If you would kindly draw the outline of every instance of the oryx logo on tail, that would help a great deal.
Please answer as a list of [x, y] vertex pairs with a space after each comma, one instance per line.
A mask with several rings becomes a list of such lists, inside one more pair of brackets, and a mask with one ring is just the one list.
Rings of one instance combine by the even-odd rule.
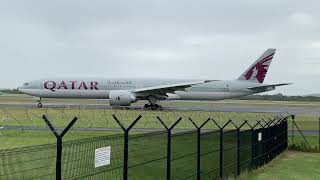
[[255, 78], [257, 79], [259, 83], [263, 83], [264, 80], [267, 73], [269, 67], [271, 63], [271, 61], [273, 57], [274, 53], [270, 55], [263, 59], [259, 62], [254, 65], [244, 76], [246, 80], [249, 80]]
[[259, 83], [263, 83], [270, 65], [272, 61], [273, 57], [275, 53], [275, 49], [268, 49], [255, 63], [251, 65], [249, 69], [244, 72], [239, 78], [241, 80], [245, 80], [254, 82]]

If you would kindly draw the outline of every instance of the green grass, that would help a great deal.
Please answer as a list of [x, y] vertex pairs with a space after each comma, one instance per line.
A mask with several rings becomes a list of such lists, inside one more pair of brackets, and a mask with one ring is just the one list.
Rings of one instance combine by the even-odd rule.
[[[65, 170], [62, 177], [69, 178], [91, 174], [91, 179], [102, 177], [105, 179], [121, 179], [123, 159], [123, 135], [100, 137], [93, 139], [84, 139], [73, 141], [66, 141], [63, 145], [63, 169]], [[140, 134], [132, 135], [129, 140], [129, 173], [130, 179], [165, 179], [166, 171], [166, 147], [167, 137], [165, 132], [155, 132], [157, 133]], [[41, 175], [43, 179], [52, 178], [54, 173], [55, 151], [55, 144], [9, 150], [0, 151], [2, 156], [2, 163], [0, 163], [1, 168], [5, 174], [14, 173], [8, 176], [2, 176], [2, 178], [18, 178], [22, 175], [26, 178], [33, 178]], [[172, 178], [194, 177], [196, 170], [196, 132], [189, 132], [187, 133], [174, 134], [172, 138]], [[213, 151], [219, 149], [219, 133], [204, 133], [202, 137], [202, 146], [201, 153], [203, 154], [201, 167], [205, 170], [210, 170], [219, 167], [219, 151]], [[111, 165], [99, 168], [94, 168], [94, 149], [111, 145]], [[223, 154], [227, 162], [236, 162], [236, 150], [229, 150]], [[224, 142], [226, 149], [237, 145], [235, 139], [231, 134], [225, 137]], [[250, 149], [242, 150], [242, 155], [249, 153]], [[232, 170], [225, 169], [225, 173], [233, 173], [235, 165]], [[209, 174], [213, 177], [218, 175], [217, 172]], [[71, 136], [69, 140], [75, 137]], [[43, 138], [49, 137], [44, 135]]]
[[[74, 127], [109, 127], [114, 128], [119, 126], [112, 117], [114, 113], [118, 118], [127, 128], [139, 114], [142, 118], [135, 127], [140, 128], [161, 128], [163, 127], [155, 117], [160, 116], [168, 126], [172, 125], [179, 117], [183, 118], [176, 128], [181, 128], [194, 129], [194, 127], [188, 119], [189, 116], [199, 125], [203, 123], [208, 117], [215, 119], [221, 126], [230, 119], [236, 121], [238, 125], [242, 123], [244, 119], [249, 121], [251, 124], [255, 124], [255, 120], [272, 118], [275, 114], [257, 113], [232, 113], [210, 112], [178, 112], [156, 111], [124, 110], [78, 109], [0, 109], [0, 126], [27, 126], [46, 127], [41, 116], [46, 114], [55, 127], [65, 127], [75, 115], [80, 118]], [[71, 132], [65, 136], [64, 152], [70, 154], [70, 164], [63, 165], [79, 168], [67, 176], [75, 176], [82, 173], [95, 172], [97, 176], [92, 176], [98, 178], [98, 173], [107, 169], [101, 168], [92, 170], [93, 149], [108, 145], [112, 145], [112, 166], [107, 167], [108, 171], [114, 179], [121, 179], [121, 176], [117, 177], [113, 175], [120, 175], [123, 156], [123, 137], [112, 139], [114, 133], [102, 132]], [[165, 170], [165, 158], [166, 146], [162, 145], [166, 143], [166, 135], [161, 133], [153, 133], [146, 137], [132, 133], [136, 138], [131, 138], [129, 152], [131, 158], [129, 162], [129, 173], [133, 179], [139, 179], [148, 175], [152, 180], [156, 176], [164, 180]], [[30, 174], [48, 174], [53, 172], [52, 165], [54, 158], [45, 158], [50, 154], [54, 155], [54, 147], [44, 144], [50, 144], [55, 142], [55, 138], [50, 131], [18, 131], [0, 130], [0, 150], [24, 147], [23, 150], [19, 149], [15, 150], [21, 154], [8, 159], [8, 162], [18, 160], [28, 160], [30, 153], [34, 153], [33, 156], [38, 156], [43, 158], [29, 167], [37, 168], [43, 165], [51, 168], [40, 170], [36, 170]], [[173, 158], [176, 159], [172, 166], [175, 177], [186, 177], [194, 174], [195, 154], [195, 134], [192, 133], [188, 136], [184, 136], [173, 138], [174, 143], [173, 150]], [[171, 104], [165, 101], [166, 105], [201, 106], [218, 106], [222, 105], [226, 106], [229, 104], [243, 106], [249, 104], [257, 104], [260, 106], [286, 106], [290, 103], [280, 102], [249, 101], [235, 101], [232, 100], [215, 103], [207, 102], [175, 102]], [[317, 117], [306, 115], [300, 115], [296, 120], [300, 128], [314, 130], [318, 128], [318, 121]], [[212, 159], [218, 163], [219, 153], [210, 152], [202, 158], [202, 168], [212, 169], [217, 167], [212, 163]], [[202, 141], [202, 150], [205, 155], [208, 149], [212, 150], [218, 146], [217, 142], [219, 142], [218, 136], [215, 135]], [[16, 103], [34, 103], [31, 98], [20, 95], [10, 97], [0, 98], [0, 102], [12, 103], [12, 99], [16, 98]], [[88, 103], [96, 104], [96, 100], [75, 100], [69, 101], [52, 99], [48, 102], [53, 103], [75, 103], [84, 104]], [[84, 142], [83, 138], [100, 137], [103, 136], [111, 137], [98, 140], [94, 143]], [[235, 151], [231, 150], [224, 154], [226, 160], [231, 162], [235, 155]], [[319, 106], [320, 104], [315, 103], [306, 103], [302, 105], [308, 108]], [[38, 151], [26, 146], [33, 146], [41, 144], [44, 148]], [[209, 178], [216, 177], [219, 170], [208, 174], [204, 179]], [[80, 150], [84, 153], [88, 151], [86, 156], [75, 155], [75, 150]], [[204, 128], [211, 129], [218, 129], [212, 122]], [[231, 147], [236, 141], [226, 138]], [[230, 124], [226, 129], [234, 129], [233, 125]], [[315, 143], [315, 138], [311, 137], [310, 141]], [[234, 166], [232, 166], [230, 171], [234, 171]], [[253, 173], [249, 178], [254, 177]], [[213, 137], [216, 141], [211, 141]], [[153, 162], [143, 164], [149, 161]], [[243, 129], [248, 128], [246, 125]], [[81, 139], [80, 143], [76, 142]], [[19, 169], [16, 165], [14, 168]], [[228, 146], [228, 142], [224, 145]], [[155, 171], [154, 167], [158, 167]], [[242, 154], [249, 154], [245, 152]]]
[[299, 180], [303, 179], [310, 180], [315, 180], [319, 179], [320, 171], [320, 153], [307, 153], [287, 151], [287, 152], [279, 156], [274, 160], [268, 164], [263, 167], [259, 168], [259, 169], [244, 175], [242, 175], [240, 179], [251, 180]]
[[[87, 109], [79, 108], [81, 109], [0, 109], [0, 126], [29, 126], [44, 127], [44, 123], [41, 115], [47, 115], [50, 121], [57, 127], [65, 127], [76, 115], [79, 119], [75, 126], [76, 127], [108, 127], [112, 128], [119, 127], [118, 125], [112, 117], [114, 113], [122, 123], [123, 122], [125, 126], [129, 126], [140, 114], [142, 118], [139, 122], [136, 127], [143, 128], [162, 128], [162, 126], [157, 119], [157, 115], [169, 125], [171, 125], [181, 116], [183, 119], [177, 128], [195, 128], [188, 119], [190, 116], [199, 126], [210, 117], [216, 120], [221, 125], [225, 124], [230, 119], [234, 120], [238, 126], [245, 120], [248, 120], [251, 125], [256, 124], [256, 120], [260, 120], [263, 119], [267, 121], [269, 118], [273, 118], [275, 114], [267, 113], [233, 113], [211, 112], [200, 112], [196, 111], [186, 112], [160, 111], [127, 110], [121, 110]], [[317, 130], [318, 126], [318, 118], [310, 115], [301, 115], [296, 117], [296, 121], [299, 127], [304, 130]], [[211, 122], [208, 126], [215, 127]], [[290, 126], [290, 120], [289, 122], [289, 128]]]
[[[320, 151], [319, 144], [320, 146], [319, 139], [320, 137], [318, 136], [305, 136], [305, 140], [302, 136], [294, 136], [292, 142], [292, 136], [290, 136], [288, 137], [289, 143], [289, 148], [293, 150], [297, 150], [307, 152], [320, 152]], [[310, 144], [310, 148], [309, 146]]]
[[[300, 129], [303, 130], [319, 130], [319, 116], [311, 115], [297, 115], [295, 119], [295, 122]], [[292, 128], [292, 124], [290, 123], [293, 121], [289, 121], [289, 125], [288, 123], [289, 128]], [[296, 129], [298, 128], [294, 127], [295, 130], [298, 130]]]
[[[18, 148], [47, 144], [55, 143], [56, 139], [54, 135], [49, 131], [25, 131], [5, 130], [7, 131], [2, 131], [0, 135], [0, 150]], [[89, 132], [78, 132], [70, 131], [66, 135], [65, 134], [64, 141], [69, 141], [88, 138], [115, 134], [117, 133], [111, 132], [93, 132], [95, 131]]]
[[[108, 134], [103, 138], [101, 133], [87, 132], [71, 132], [66, 135], [63, 147], [63, 168], [64, 170], [63, 177], [67, 178], [81, 176], [85, 174], [91, 174], [93, 178], [117, 179], [121, 179], [123, 156], [123, 135], [111, 136]], [[135, 134], [130, 137], [129, 142], [129, 173], [130, 179], [164, 179], [166, 171], [166, 148], [167, 136], [165, 132], [155, 132], [157, 133], [139, 134]], [[10, 176], [5, 176], [5, 178], [16, 178], [22, 175], [25, 177], [32, 177], [41, 176], [42, 179], [53, 178], [55, 157], [55, 144], [16, 149], [0, 151], [4, 155], [2, 158], [4, 173], [14, 173]], [[172, 178], [178, 178], [191, 177], [192, 180], [195, 176], [196, 162], [196, 132], [192, 132], [176, 134], [172, 137]], [[218, 177], [219, 157], [219, 133], [214, 131], [212, 133], [204, 132], [202, 136], [201, 155], [201, 168], [205, 171], [216, 170], [204, 175], [204, 179], [210, 179]], [[26, 131], [19, 134], [14, 134], [18, 132], [8, 132], [2, 140], [8, 141], [9, 145], [13, 145], [27, 143], [30, 145], [37, 143], [41, 143], [46, 144], [54, 141], [53, 135], [48, 132], [32, 132]], [[236, 162], [236, 142], [235, 130], [224, 135], [224, 147], [229, 150], [224, 151], [224, 160], [225, 166]], [[111, 156], [112, 161], [110, 166], [99, 168], [94, 168], [94, 149], [110, 145], [112, 147]], [[251, 160], [251, 147], [241, 149], [241, 161]], [[229, 176], [235, 174], [236, 164], [224, 169], [224, 173]], [[250, 137], [251, 133], [247, 133], [242, 136], [242, 146], [245, 146], [251, 142]], [[250, 161], [241, 168], [250, 167]], [[96, 136], [100, 136], [93, 139], [83, 139]], [[19, 135], [18, 139], [15, 138]], [[14, 141], [18, 140], [18, 143]]]
[[[55, 127], [65, 128], [74, 116], [80, 117], [74, 126], [75, 128], [84, 127], [98, 127], [119, 128], [119, 126], [112, 117], [112, 114], [116, 114], [119, 119], [127, 128], [140, 113], [142, 116], [141, 120], [135, 125], [135, 128], [164, 128], [156, 118], [158, 115], [169, 126], [173, 124], [180, 116], [183, 118], [176, 128], [191, 129], [195, 129], [194, 125], [187, 119], [190, 117], [199, 125], [203, 123], [209, 117], [214, 118], [221, 126], [230, 119], [233, 119], [238, 125], [242, 123], [244, 119], [248, 120], [251, 125], [255, 124], [257, 119], [265, 118], [264, 119], [272, 118], [274, 114], [254, 113], [232, 113], [210, 112], [178, 112], [156, 111], [126, 110], [81, 109], [80, 109], [0, 109], [0, 126], [16, 126], [22, 129], [25, 126], [31, 126], [47, 128], [41, 116], [44, 114], [48, 116], [49, 119]], [[14, 131], [0, 130], [0, 139], [4, 140], [0, 147], [1, 149], [48, 143], [53, 142], [53, 137], [48, 128], [48, 132], [39, 131], [37, 132], [26, 131], [22, 132], [18, 130]], [[299, 127], [304, 130], [309, 129], [317, 130], [317, 118], [312, 116], [297, 116], [296, 121]], [[108, 134], [109, 133], [97, 132], [82, 132], [77, 135], [79, 138], [96, 136]], [[212, 121], [203, 128], [210, 129], [218, 129]], [[310, 145], [319, 145], [316, 141], [316, 137], [310, 137]], [[235, 127], [230, 123], [225, 129], [234, 129]], [[300, 144], [297, 137], [295, 137], [296, 140], [295, 144]], [[246, 124], [242, 129], [250, 128]], [[289, 131], [291, 126], [289, 120]]]
[[[55, 138], [53, 134], [49, 131], [27, 131], [9, 130], [1, 131], [0, 138], [0, 149], [8, 149], [24, 147], [29, 146], [39, 145], [53, 143], [55, 142]], [[288, 137], [289, 143], [289, 148], [295, 150], [299, 150], [307, 152], [319, 152], [319, 136], [306, 136], [306, 138], [311, 147], [311, 149], [307, 145], [304, 140], [301, 136], [294, 136], [294, 140], [292, 144], [291, 136]], [[80, 132], [70, 131], [64, 138], [65, 141], [81, 139], [109, 135], [122, 133], [120, 132], [102, 132], [104, 131]], [[132, 134], [138, 134], [136, 133], [131, 133]]]
[[25, 126], [37, 126], [43, 127], [44, 123], [42, 119], [42, 115], [47, 115], [50, 121], [52, 121], [55, 126], [60, 127], [65, 127], [67, 123], [71, 121], [74, 116], [80, 117], [75, 127], [119, 127], [116, 123], [112, 116], [114, 114], [127, 126], [133, 122], [139, 115], [143, 115], [137, 126], [142, 127], [156, 127], [161, 128], [162, 126], [157, 119], [157, 116], [161, 117], [168, 125], [172, 125], [179, 117], [183, 118], [180, 128], [193, 128], [193, 126], [188, 119], [189, 116], [198, 123], [196, 124], [201, 124], [210, 117], [216, 120], [222, 125], [230, 119], [240, 122], [241, 124], [245, 118], [250, 121], [254, 121], [260, 118], [268, 119], [273, 117], [273, 114], [253, 113], [231, 113], [209, 112], [182, 112], [160, 111], [127, 110], [112, 110], [90, 109], [0, 109], [0, 125]]
[[[193, 125], [188, 121], [188, 117], [192, 117], [196, 122], [197, 124], [201, 124], [209, 117], [213, 118], [218, 121], [221, 125], [230, 119], [236, 120], [240, 125], [244, 119], [251, 121], [253, 125], [255, 120], [263, 118], [266, 120], [273, 117], [276, 114], [268, 113], [233, 113], [211, 112], [198, 112], [194, 111], [190, 112], [169, 112], [163, 111], [159, 112], [155, 111], [123, 110], [109, 110], [87, 109], [82, 108], [76, 109], [0, 109], [0, 125], [25, 126], [33, 126], [42, 127], [45, 125], [40, 117], [44, 114], [48, 115], [51, 121], [58, 127], [64, 127], [75, 115], [81, 119], [76, 123], [76, 127], [119, 127], [112, 118], [112, 114], [116, 114], [121, 121], [126, 125], [129, 125], [140, 113], [143, 117], [142, 120], [138, 123], [137, 127], [161, 127], [161, 126], [156, 119], [156, 116], [160, 116], [167, 124], [173, 124], [180, 116], [183, 117], [183, 122], [176, 128], [193, 128]], [[271, 107], [289, 107], [316, 108], [320, 108], [320, 102], [304, 102], [270, 101], [242, 100], [226, 100], [222, 101], [165, 101], [161, 102], [163, 106], [203, 106], [212, 107], [214, 112], [214, 107], [233, 106], [248, 106]], [[319, 117], [306, 114], [296, 115], [296, 121], [300, 128], [304, 130], [317, 130]], [[19, 104], [24, 103], [36, 104], [35, 100], [31, 97], [26, 95], [12, 95], [8, 96], [0, 96], [0, 103], [15, 103]], [[80, 104], [103, 104], [108, 103], [105, 101], [74, 99], [45, 99], [44, 103]], [[134, 104], [141, 105], [145, 103], [143, 100]]]

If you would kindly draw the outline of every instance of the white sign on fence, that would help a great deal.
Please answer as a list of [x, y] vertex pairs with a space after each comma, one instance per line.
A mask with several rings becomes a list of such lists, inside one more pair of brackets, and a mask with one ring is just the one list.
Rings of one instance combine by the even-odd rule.
[[95, 168], [96, 168], [108, 165], [110, 164], [111, 156], [111, 147], [109, 146], [107, 147], [99, 148], [95, 150]]
[[258, 141], [259, 143], [262, 139], [262, 132], [259, 132], [258, 135]]

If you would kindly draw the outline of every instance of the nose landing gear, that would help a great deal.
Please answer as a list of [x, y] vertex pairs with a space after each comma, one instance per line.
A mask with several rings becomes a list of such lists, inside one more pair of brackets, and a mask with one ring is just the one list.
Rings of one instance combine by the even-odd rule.
[[43, 106], [43, 104], [41, 102], [42, 98], [41, 100], [41, 97], [37, 99], [38, 105], [37, 104], [38, 108], [42, 108]]
[[43, 104], [39, 102], [38, 104], [38, 108], [42, 108], [43, 106]]

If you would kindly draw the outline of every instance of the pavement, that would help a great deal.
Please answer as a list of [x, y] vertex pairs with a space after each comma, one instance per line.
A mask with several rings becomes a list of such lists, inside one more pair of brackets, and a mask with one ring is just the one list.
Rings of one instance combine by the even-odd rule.
[[[163, 107], [163, 110], [168, 111], [194, 111], [217, 112], [227, 112], [250, 113], [279, 113], [284, 114], [282, 113], [294, 114], [299, 115], [297, 114], [313, 115], [320, 116], [320, 108], [309, 108], [311, 107], [306, 108], [302, 106], [300, 107], [280, 107], [258, 106], [250, 105], [246, 106], [242, 106], [230, 104], [226, 106], [217, 106], [213, 107], [197, 106], [183, 107], [171, 106], [167, 106]], [[76, 104], [44, 104], [44, 108], [60, 108], [77, 109], [81, 108], [90, 109], [112, 109], [112, 107], [108, 105], [102, 104], [90, 104], [86, 105]], [[25, 109], [38, 108], [36, 103], [34, 104], [13, 104], [0, 104], [0, 108], [23, 108]], [[142, 106], [131, 106], [128, 109], [142, 110]]]

